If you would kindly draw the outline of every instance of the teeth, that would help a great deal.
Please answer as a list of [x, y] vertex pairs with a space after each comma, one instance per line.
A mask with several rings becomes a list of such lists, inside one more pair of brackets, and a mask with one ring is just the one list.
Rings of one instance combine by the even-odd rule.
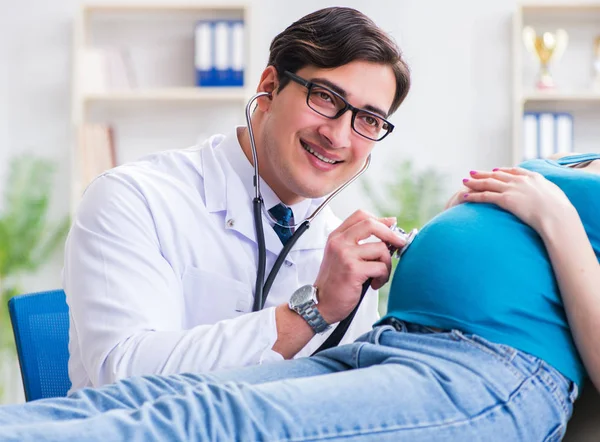
[[302, 144], [302, 145], [304, 148], [306, 150], [314, 156], [321, 160], [322, 161], [330, 164], [334, 164], [338, 162], [337, 161], [328, 159], [316, 152], [307, 145], [303, 143]]

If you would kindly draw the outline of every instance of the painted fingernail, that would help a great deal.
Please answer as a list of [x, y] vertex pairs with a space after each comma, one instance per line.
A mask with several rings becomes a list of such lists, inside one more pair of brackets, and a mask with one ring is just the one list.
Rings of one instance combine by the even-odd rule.
[[474, 175], [478, 173], [477, 171], [471, 170], [470, 173], [472, 175]]
[[499, 168], [495, 168], [491, 171], [495, 172], [499, 170]]
[[466, 178], [462, 180], [464, 184], [465, 183], [469, 181], [469, 179], [466, 179]]
[[469, 193], [465, 193], [463, 196], [463, 198], [467, 198], [469, 195]]

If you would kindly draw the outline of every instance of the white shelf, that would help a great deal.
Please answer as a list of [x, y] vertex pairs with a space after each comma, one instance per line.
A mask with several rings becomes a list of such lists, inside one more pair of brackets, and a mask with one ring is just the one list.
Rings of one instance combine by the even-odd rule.
[[532, 13], [532, 14], [545, 13], [573, 13], [600, 12], [600, 4], [598, 3], [545, 3], [522, 3], [522, 12], [527, 14]]
[[[513, 163], [519, 163], [523, 156], [523, 113], [527, 111], [544, 112], [568, 112], [576, 119], [574, 137], [576, 149], [586, 151], [595, 148], [598, 133], [596, 121], [600, 118], [600, 92], [591, 88], [593, 42], [595, 37], [600, 34], [600, 1], [578, 1], [568, 2], [564, 0], [562, 2], [542, 1], [528, 1], [517, 6], [513, 19], [512, 56], [513, 68], [513, 149]], [[569, 35], [569, 40], [565, 54], [551, 69], [561, 87], [555, 90], [541, 91], [533, 89], [538, 65], [532, 61], [531, 55], [527, 54], [522, 35], [524, 26], [532, 26], [539, 32], [546, 30], [565, 29]]]
[[565, 103], [582, 102], [592, 103], [596, 102], [600, 104], [600, 92], [585, 91], [579, 92], [542, 91], [538, 92], [528, 92], [523, 95], [523, 103], [544, 102], [561, 102]]
[[84, 94], [83, 98], [86, 103], [97, 102], [125, 102], [154, 101], [158, 102], [162, 101], [169, 102], [185, 101], [190, 102], [212, 102], [217, 101], [222, 102], [235, 101], [244, 102], [249, 95], [245, 88], [239, 87], [214, 87], [210, 88], [192, 87], [183, 87], [179, 88], [167, 88], [108, 92], [90, 93]]
[[244, 3], [239, 3], [235, 4], [231, 3], [225, 4], [213, 3], [193, 4], [183, 3], [179, 4], [175, 3], [171, 4], [155, 4], [149, 3], [129, 4], [110, 3], [106, 4], [86, 4], [82, 6], [83, 13], [126, 13], [131, 12], [135, 13], [170, 12], [179, 12], [186, 13], [210, 11], [238, 11], [248, 9], [248, 4]]
[[[194, 87], [194, 48], [195, 28], [198, 20], [242, 20], [244, 24], [244, 56], [245, 60], [244, 81], [248, 81], [250, 45], [250, 4], [244, 0], [223, 3], [219, 0], [200, 2], [196, 0], [158, 0], [162, 3], [151, 3], [147, 0], [133, 4], [116, 0], [93, 0], [80, 6], [73, 28], [72, 105], [73, 139], [71, 156], [72, 212], [76, 206], [85, 185], [82, 148], [86, 134], [81, 135], [79, 129], [88, 124], [105, 124], [112, 128], [119, 161], [128, 161], [158, 150], [166, 150], [214, 133], [223, 133], [238, 124], [243, 117], [246, 101], [254, 93], [245, 83], [245, 87]], [[102, 76], [101, 50], [111, 51], [128, 61], [126, 80], [106, 81]], [[95, 131], [87, 132], [89, 146], [93, 144]], [[100, 49], [97, 60], [91, 51]], [[109, 70], [115, 71], [115, 67], [104, 61]], [[98, 76], [85, 76], [90, 72]], [[87, 153], [98, 150], [86, 149]]]

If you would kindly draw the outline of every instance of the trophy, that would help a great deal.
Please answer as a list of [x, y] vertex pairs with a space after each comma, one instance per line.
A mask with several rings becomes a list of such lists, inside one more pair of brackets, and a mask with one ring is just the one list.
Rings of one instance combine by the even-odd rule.
[[527, 26], [523, 30], [523, 37], [524, 43], [528, 51], [533, 54], [540, 63], [540, 67], [536, 84], [536, 87], [541, 90], [552, 89], [556, 86], [549, 70], [549, 64], [552, 59], [556, 60], [560, 58], [567, 45], [568, 39], [568, 35], [565, 30], [559, 29], [555, 32], [544, 32], [538, 36], [532, 27]]
[[595, 38], [594, 47], [593, 70], [594, 71], [593, 86], [594, 90], [600, 92], [600, 36]]

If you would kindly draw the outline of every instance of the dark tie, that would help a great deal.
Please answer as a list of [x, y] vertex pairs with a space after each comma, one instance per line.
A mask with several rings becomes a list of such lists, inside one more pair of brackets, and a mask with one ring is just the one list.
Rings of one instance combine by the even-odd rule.
[[290, 226], [290, 221], [293, 215], [292, 209], [280, 203], [270, 209], [269, 208], [269, 213], [274, 217], [278, 224], [274, 224], [273, 228], [283, 244], [285, 245], [292, 235], [292, 229], [287, 226]]

